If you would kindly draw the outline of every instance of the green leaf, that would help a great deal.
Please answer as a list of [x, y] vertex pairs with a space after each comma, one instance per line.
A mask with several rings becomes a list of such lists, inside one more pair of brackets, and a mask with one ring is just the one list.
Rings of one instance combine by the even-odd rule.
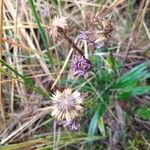
[[98, 124], [99, 118], [102, 117], [103, 114], [105, 110], [106, 106], [108, 102], [108, 98], [104, 100], [98, 107], [94, 115], [91, 120], [89, 127], [88, 133], [88, 137], [91, 138], [93, 136], [94, 136], [96, 129], [96, 128]]
[[139, 117], [140, 118], [146, 120], [150, 120], [150, 108], [139, 108], [136, 112], [136, 113]]
[[117, 98], [121, 100], [126, 100], [130, 98], [131, 96], [135, 96], [145, 94], [150, 92], [150, 86], [143, 86], [141, 87], [135, 87], [123, 90], [119, 92], [117, 93], [119, 93]]
[[137, 87], [132, 90], [132, 94], [133, 96], [145, 94], [150, 92], [150, 86], [145, 86], [141, 87]]
[[106, 135], [105, 127], [104, 124], [103, 117], [100, 117], [98, 123], [98, 127], [103, 137], [107, 136]]
[[141, 64], [137, 66], [127, 73], [125, 74], [117, 80], [118, 81], [114, 84], [113, 88], [119, 89], [120, 88], [129, 88], [135, 86], [138, 82], [142, 81], [150, 76], [150, 71], [149, 73], [147, 68], [150, 64], [150, 61], [148, 61], [146, 62]]
[[129, 99], [131, 96], [131, 91], [123, 91], [121, 92], [117, 92], [119, 93], [117, 97], [118, 100], [129, 100]]
[[24, 80], [26, 79], [25, 76], [24, 76], [19, 73], [9, 65], [4, 61], [2, 60], [0, 60], [0, 62], [10, 70], [15, 73], [15, 75], [19, 76], [20, 77]]

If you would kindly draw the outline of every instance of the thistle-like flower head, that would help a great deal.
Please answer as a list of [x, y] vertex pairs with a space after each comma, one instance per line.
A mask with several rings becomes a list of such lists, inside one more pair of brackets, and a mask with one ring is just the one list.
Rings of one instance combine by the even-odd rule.
[[66, 19], [68, 18], [64, 17], [55, 17], [53, 21], [52, 26], [56, 27], [60, 27], [64, 29], [67, 27], [68, 27], [67, 20]]
[[92, 67], [92, 66], [89, 60], [87, 60], [84, 56], [80, 55], [75, 55], [74, 59], [71, 65], [73, 72], [74, 75], [77, 75], [87, 78], [89, 71], [91, 71]]
[[76, 120], [76, 118], [83, 109], [83, 107], [81, 106], [83, 102], [83, 97], [82, 97], [80, 92], [76, 91], [73, 92], [72, 89], [68, 88], [66, 89], [62, 92], [61, 92], [57, 90], [55, 94], [52, 95], [52, 112], [51, 114], [57, 121], [62, 123], [63, 122], [72, 122], [75, 118]]

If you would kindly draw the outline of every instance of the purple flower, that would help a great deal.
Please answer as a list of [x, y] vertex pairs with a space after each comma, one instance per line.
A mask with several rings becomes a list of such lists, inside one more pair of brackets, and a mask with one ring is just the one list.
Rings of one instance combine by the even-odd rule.
[[88, 60], [83, 56], [79, 55], [75, 55], [74, 59], [71, 65], [73, 72], [74, 75], [78, 75], [86, 78], [88, 77], [88, 73], [90, 70], [91, 72], [92, 66], [89, 60]]
[[79, 39], [83, 40], [87, 40], [88, 38], [89, 31], [81, 31], [80, 30]]
[[73, 120], [69, 120], [71, 121], [66, 121], [62, 123], [63, 126], [68, 128], [69, 130], [73, 131], [77, 131], [80, 127], [80, 125], [79, 124], [75, 124], [77, 123]]

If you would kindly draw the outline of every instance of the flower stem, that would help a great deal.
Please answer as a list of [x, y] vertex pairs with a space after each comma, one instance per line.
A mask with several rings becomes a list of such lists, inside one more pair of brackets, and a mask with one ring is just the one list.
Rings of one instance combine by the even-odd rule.
[[84, 57], [84, 54], [83, 53], [76, 45], [72, 40], [73, 39], [70, 39], [62, 28], [58, 27], [58, 32], [61, 33], [62, 36], [70, 43], [71, 47], [75, 49], [78, 53]]

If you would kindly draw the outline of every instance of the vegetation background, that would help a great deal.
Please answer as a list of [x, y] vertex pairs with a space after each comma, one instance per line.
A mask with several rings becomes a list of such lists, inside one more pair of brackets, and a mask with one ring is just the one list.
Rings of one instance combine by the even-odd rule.
[[[109, 149], [146, 150], [150, 149], [150, 60], [150, 0], [0, 0], [0, 71], [0, 149], [5, 150], [18, 150], [22, 149], [29, 150], [36, 149], [40, 150], [59, 149], [75, 149], [86, 150]], [[51, 96], [57, 87], [62, 88], [71, 88], [88, 94], [84, 104], [84, 112], [79, 116], [80, 128], [77, 132], [73, 132], [64, 127], [58, 127], [51, 115], [50, 107], [51, 103]], [[73, 49], [66, 39], [61, 35], [57, 41], [55, 38], [56, 34], [52, 28], [53, 20], [57, 17], [66, 17], [69, 29], [68, 36], [85, 55], [88, 56], [94, 67], [87, 79], [73, 77], [70, 65], [72, 59]], [[109, 18], [112, 22], [114, 29], [108, 45], [103, 51], [99, 51], [90, 47], [84, 42], [79, 39], [79, 34], [89, 21], [87, 16], [93, 17], [96, 16], [103, 18]]]

